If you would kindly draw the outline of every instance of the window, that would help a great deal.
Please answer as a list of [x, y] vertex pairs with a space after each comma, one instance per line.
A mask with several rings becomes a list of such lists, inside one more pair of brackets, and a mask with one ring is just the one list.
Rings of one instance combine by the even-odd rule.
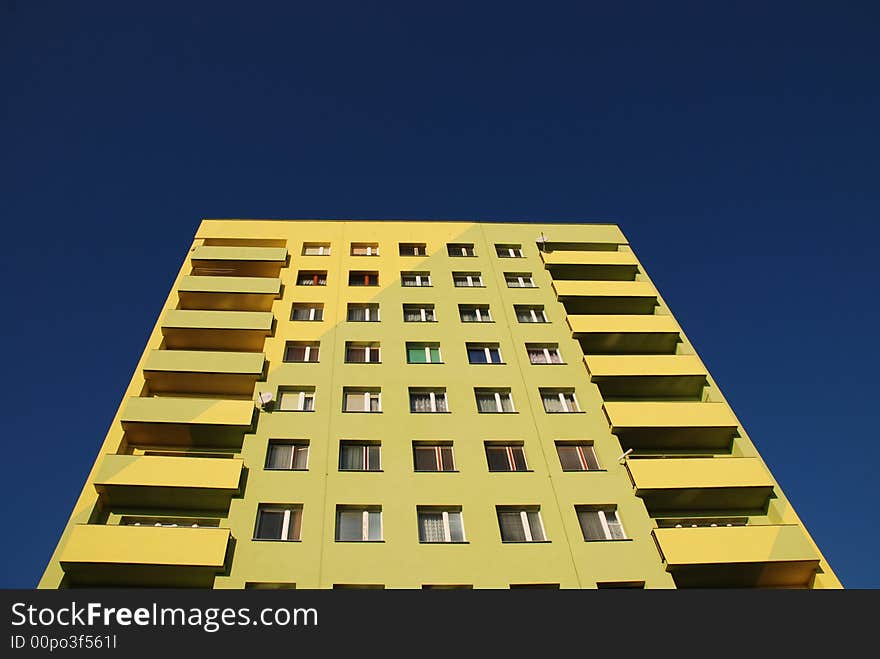
[[419, 539], [420, 543], [448, 543], [465, 542], [464, 532], [460, 508], [445, 509], [420, 506], [417, 508]]
[[625, 540], [626, 536], [616, 511], [614, 507], [577, 506], [576, 509], [578, 518], [585, 541]]
[[435, 310], [433, 304], [404, 304], [403, 308], [404, 322], [436, 322]]
[[509, 288], [534, 288], [535, 286], [532, 278], [531, 273], [504, 273], [506, 283]]
[[371, 343], [346, 342], [345, 347], [345, 359], [346, 363], [380, 363], [380, 344], [375, 342]]
[[687, 518], [671, 517], [656, 520], [659, 528], [677, 528], [688, 527], [692, 528], [707, 527], [716, 527], [723, 526], [727, 527], [738, 526], [746, 526], [748, 523], [748, 517], [725, 517], [723, 518], [715, 517]]
[[489, 305], [459, 305], [460, 320], [463, 322], [493, 322], [491, 317]]
[[259, 505], [254, 540], [261, 540], [299, 541], [301, 531], [302, 507], [298, 505]]
[[449, 411], [447, 401], [445, 389], [413, 389], [409, 389], [410, 407], [411, 413], [444, 413]]
[[349, 303], [347, 307], [347, 320], [350, 322], [379, 322], [380, 318], [379, 309], [379, 304], [375, 303]]
[[349, 271], [349, 286], [378, 286], [378, 272], [372, 271]]
[[308, 442], [294, 442], [270, 440], [268, 446], [265, 469], [270, 470], [308, 470], [308, 465], [309, 446]]
[[278, 409], [281, 411], [314, 411], [315, 395], [315, 391], [312, 386], [311, 388], [292, 388], [279, 390], [279, 400]]
[[288, 341], [285, 346], [284, 362], [319, 362], [319, 342], [310, 342]]
[[497, 343], [491, 344], [486, 344], [466, 343], [466, 349], [469, 363], [474, 364], [502, 364], [503, 362], [500, 351], [500, 347]]
[[563, 471], [586, 471], [601, 470], [592, 444], [588, 443], [577, 443], [557, 442], [556, 447], [561, 466]]
[[351, 256], [379, 256], [379, 247], [377, 243], [351, 243]]
[[327, 271], [299, 271], [297, 278], [297, 286], [326, 286], [327, 280]]
[[404, 287], [431, 287], [431, 277], [429, 272], [401, 272], [401, 282]]
[[478, 412], [481, 413], [511, 413], [515, 412], [510, 389], [498, 389], [474, 388]]
[[377, 388], [368, 389], [343, 387], [343, 412], [376, 413], [381, 412], [381, 390]]
[[400, 256], [426, 256], [426, 243], [399, 243], [399, 252]]
[[305, 256], [330, 256], [330, 243], [310, 243], [308, 242], [303, 244], [302, 255]]
[[515, 305], [514, 308], [518, 322], [523, 323], [544, 323], [548, 322], [542, 305]]
[[520, 508], [506, 507], [496, 507], [502, 542], [545, 542], [546, 538], [540, 514], [539, 507]]
[[495, 244], [496, 255], [501, 258], [523, 258], [523, 255], [521, 245], [517, 244]]
[[336, 521], [336, 541], [348, 541], [359, 542], [382, 541], [382, 529], [381, 508], [377, 506], [362, 507], [346, 506], [337, 506]]
[[481, 273], [477, 272], [452, 272], [455, 287], [483, 287], [483, 283]]
[[323, 304], [317, 303], [296, 303], [292, 305], [291, 320], [296, 321], [319, 321], [323, 320]]
[[547, 413], [574, 413], [581, 412], [573, 389], [540, 389], [541, 396], [544, 408]]
[[419, 363], [442, 363], [439, 345], [439, 343], [416, 343], [406, 342], [407, 362], [412, 364]]
[[352, 442], [344, 441], [340, 443], [339, 466], [339, 471], [380, 471], [380, 445], [376, 443]]
[[452, 443], [413, 443], [414, 470], [418, 472], [430, 472], [455, 471], [453, 451]]
[[539, 344], [527, 343], [526, 348], [529, 358], [531, 364], [562, 364], [563, 362], [557, 344]]
[[475, 257], [474, 244], [466, 243], [449, 243], [447, 246], [447, 252], [450, 257]]
[[502, 472], [529, 471], [527, 465], [525, 458], [523, 445], [520, 443], [495, 443], [486, 442], [485, 449], [488, 466], [490, 472]]

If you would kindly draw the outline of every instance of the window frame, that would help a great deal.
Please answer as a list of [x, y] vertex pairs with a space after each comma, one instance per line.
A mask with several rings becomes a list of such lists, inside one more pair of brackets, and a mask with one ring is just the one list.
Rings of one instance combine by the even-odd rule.
[[[527, 343], [525, 345], [530, 364], [535, 365], [561, 365], [565, 364], [558, 346], [558, 344], [543, 344]], [[539, 350], [547, 361], [533, 361], [532, 356], [533, 352], [537, 353]], [[551, 356], [555, 355], [559, 361], [553, 361]]]
[[[440, 364], [444, 363], [439, 342], [428, 342], [419, 341], [415, 342], [405, 342], [406, 364]], [[417, 361], [411, 361], [410, 356], [410, 350], [423, 350], [426, 360], [425, 362]], [[437, 356], [437, 361], [432, 360], [432, 350], [436, 350]]]
[[[327, 286], [328, 276], [328, 271], [312, 270], [300, 270], [297, 272], [296, 285], [306, 287], [313, 286], [318, 287], [323, 286]], [[305, 281], [304, 277], [306, 278], [311, 277], [313, 283], [302, 283]]]
[[[457, 472], [454, 450], [452, 442], [444, 443], [419, 443], [413, 442], [413, 469], [414, 473], [434, 473]], [[434, 463], [437, 469], [419, 469], [416, 454], [419, 450], [424, 451], [430, 450], [434, 455]], [[449, 458], [451, 462], [450, 469], [443, 468], [446, 466], [443, 454], [443, 450], [448, 450]]]
[[[530, 324], [536, 324], [549, 323], [545, 310], [543, 305], [514, 305], [515, 315], [519, 323]], [[519, 313], [525, 310], [530, 316], [532, 320], [522, 320]]]
[[[353, 413], [357, 414], [370, 413], [374, 414], [382, 412], [382, 401], [381, 388], [367, 388], [343, 387], [343, 404], [342, 411], [345, 413]], [[364, 409], [348, 409], [349, 396], [356, 396], [362, 393]], [[372, 404], [374, 397], [377, 404], [377, 410], [372, 410]]]
[[[502, 543], [520, 543], [549, 542], [539, 506], [532, 507], [496, 506], [496, 515], [498, 519], [499, 527]], [[517, 511], [520, 515], [520, 522], [524, 537], [524, 540], [505, 540], [501, 520], [501, 513], [512, 513]], [[533, 512], [536, 516], [540, 532], [541, 540], [535, 540], [533, 531], [538, 529], [532, 529], [528, 517], [529, 512]]]
[[[371, 442], [359, 440], [340, 440], [339, 444], [338, 467], [338, 472], [383, 472], [381, 444], [377, 442]], [[343, 450], [358, 449], [361, 453], [361, 468], [347, 468], [343, 467]], [[375, 449], [376, 464], [372, 469], [370, 463], [371, 449]]]
[[[292, 387], [284, 389], [283, 387], [278, 390], [276, 398], [278, 400], [277, 411], [286, 412], [315, 412], [316, 392], [314, 388], [300, 388]], [[298, 394], [298, 398], [297, 407], [292, 409], [286, 408], [282, 408], [282, 401], [287, 394]], [[307, 408], [306, 401], [310, 401], [311, 409]]]
[[[517, 472], [521, 473], [534, 471], [529, 466], [525, 453], [523, 442], [493, 442], [484, 442], [484, 452], [487, 462], [487, 466], [489, 473], [513, 473]], [[489, 450], [498, 451], [503, 449], [507, 461], [508, 469], [492, 469], [492, 463], [489, 458]], [[517, 448], [524, 468], [520, 469], [517, 466], [515, 453]]]
[[[270, 439], [267, 444], [266, 459], [264, 465], [264, 470], [269, 471], [309, 471], [310, 449], [310, 442], [306, 440], [276, 440]], [[290, 466], [286, 467], [274, 467], [270, 465], [273, 449], [282, 446], [291, 446]], [[297, 454], [300, 448], [305, 448], [305, 467], [296, 468]]]
[[[346, 310], [346, 322], [381, 322], [380, 309], [380, 305], [377, 303], [347, 303]], [[364, 320], [351, 319], [351, 312], [357, 310], [362, 310], [365, 312], [365, 316]], [[372, 311], [375, 311], [376, 318], [371, 318]]]
[[[475, 244], [469, 243], [447, 243], [447, 254], [451, 257], [476, 257], [475, 248]], [[457, 249], [460, 253], [454, 253]]]
[[[454, 288], [485, 288], [485, 286], [481, 272], [473, 271], [469, 272], [452, 272]], [[459, 283], [459, 279], [463, 279], [468, 283], [464, 284]], [[475, 280], [479, 283], [474, 283]]]
[[[515, 272], [507, 273], [507, 272], [503, 274], [508, 288], [537, 288], [532, 273], [521, 273]], [[511, 285], [511, 280], [515, 280], [519, 283], [516, 285]], [[525, 285], [527, 281], [529, 285]]]
[[[349, 270], [348, 277], [348, 286], [360, 288], [369, 287], [379, 287], [379, 275], [378, 271], [353, 270]], [[364, 283], [352, 283], [359, 278], [364, 278]]]
[[[404, 303], [402, 306], [404, 322], [437, 322], [436, 312], [434, 304]], [[407, 312], [417, 310], [420, 312], [420, 320], [407, 320]], [[428, 310], [432, 318], [428, 319]]]
[[[420, 287], [432, 287], [432, 279], [429, 271], [400, 271], [401, 281], [401, 286], [405, 288]], [[406, 283], [411, 276], [413, 283]]]
[[[577, 473], [595, 471], [604, 471], [596, 453], [594, 444], [591, 442], [577, 442], [557, 441], [555, 444], [558, 458], [561, 470], [565, 473]], [[575, 449], [575, 451], [578, 462], [582, 468], [578, 469], [565, 468], [562, 457], [559, 452], [560, 448], [567, 449]], [[588, 449], [590, 456], [586, 455], [585, 449]], [[597, 466], [593, 468], [590, 467], [591, 462]]]
[[[472, 365], [503, 365], [505, 364], [499, 343], [476, 343], [466, 342], [466, 354], [468, 359], [468, 363]], [[485, 362], [476, 361], [472, 361], [471, 356], [471, 350], [476, 351], [482, 349], [486, 360]], [[497, 352], [498, 361], [492, 360], [492, 350]]]
[[[291, 307], [290, 321], [294, 322], [323, 322], [324, 303], [293, 303]], [[294, 318], [296, 311], [306, 309], [309, 311], [309, 318], [305, 319], [300, 319]], [[320, 318], [315, 318], [316, 315], [320, 315]]]
[[[285, 504], [259, 504], [258, 506], [255, 526], [252, 541], [301, 542], [302, 528], [303, 508], [302, 504], [289, 505]], [[260, 521], [264, 513], [279, 513], [283, 513], [281, 533], [281, 537], [263, 537], [258, 535], [260, 528]], [[298, 528], [300, 533], [294, 538], [290, 538], [284, 537]], [[298, 518], [299, 523], [291, 519], [295, 516], [291, 513], [295, 513]], [[291, 521], [295, 522], [291, 527]]]
[[[450, 408], [447, 393], [445, 389], [438, 389], [420, 388], [416, 390], [411, 389], [408, 391], [409, 397], [409, 403], [410, 413], [420, 414], [439, 413], [450, 413]], [[426, 411], [413, 410], [413, 395], [420, 395], [418, 394], [428, 395], [431, 409]], [[441, 396], [446, 409], [442, 410], [437, 409], [437, 401]]]
[[[384, 526], [381, 506], [347, 506], [337, 505], [336, 510], [335, 521], [336, 525], [334, 537], [334, 542], [384, 542]], [[357, 540], [340, 538], [340, 514], [350, 512], [362, 512], [361, 538]], [[377, 539], [370, 539], [369, 517], [370, 513], [378, 513], [378, 522], [379, 526]]]
[[[302, 247], [301, 256], [327, 256], [331, 255], [331, 243], [304, 242]], [[307, 250], [316, 247], [319, 249], [319, 253], [308, 253]]]
[[[350, 256], [358, 257], [365, 256], [370, 257], [375, 256], [379, 256], [379, 244], [374, 242], [369, 243], [363, 242], [352, 242], [350, 245]], [[355, 253], [355, 249], [365, 248], [367, 253]]]
[[[500, 258], [524, 258], [521, 244], [495, 244], [496, 257]], [[506, 250], [506, 254], [501, 252]]]
[[[457, 507], [442, 508], [429, 506], [417, 506], [417, 528], [419, 532], [419, 544], [465, 544], [468, 542], [465, 530], [462, 510]], [[436, 515], [440, 513], [443, 526], [443, 530], [444, 540], [440, 541], [423, 540], [421, 536], [422, 515]], [[452, 535], [450, 521], [450, 514], [454, 514], [458, 516], [458, 523], [461, 530], [461, 540], [452, 540]]]
[[[458, 304], [460, 322], [465, 323], [492, 323], [494, 320], [491, 315], [491, 309], [489, 304]], [[466, 320], [462, 314], [468, 311], [473, 311], [476, 316], [476, 320]], [[487, 317], [483, 319], [483, 311], [485, 311]]]
[[[539, 391], [544, 409], [545, 413], [551, 414], [582, 413], [576, 394], [574, 389], [541, 388]], [[559, 411], [548, 410], [545, 398], [549, 394], [556, 394], [559, 401], [563, 409]], [[573, 403], [574, 409], [570, 409], [570, 404], [566, 397], [570, 395]]]
[[[425, 243], [399, 243], [399, 256], [410, 257], [427, 256], [426, 250], [427, 244]], [[407, 252], [406, 248], [413, 248], [413, 252]], [[422, 253], [418, 253], [420, 249]]]
[[[483, 414], [512, 414], [517, 412], [512, 395], [512, 390], [508, 388], [497, 388], [475, 387], [474, 390], [477, 409], [478, 413]], [[493, 394], [496, 407], [495, 412], [485, 412], [480, 409], [480, 395]], [[511, 410], [504, 410], [503, 405], [503, 394], [506, 394], [510, 404]]]
[[[282, 363], [320, 363], [320, 341], [287, 341], [285, 344]], [[300, 360], [296, 359], [288, 359], [289, 351], [293, 348], [304, 348], [304, 359]], [[310, 359], [313, 350], [315, 354], [315, 359]]]
[[[617, 510], [617, 506], [608, 506], [577, 506], [575, 507], [579, 525], [585, 542], [625, 541], [630, 539], [627, 535]], [[583, 523], [581, 519], [581, 514], [596, 513], [604, 534], [605, 538], [587, 538]], [[608, 522], [607, 514], [610, 513], [614, 516], [614, 524], [619, 531], [621, 537], [613, 537], [612, 524]]]
[[[381, 364], [382, 355], [381, 350], [381, 344], [377, 342], [346, 341], [344, 345], [344, 364]], [[351, 360], [350, 356], [350, 351], [357, 349], [364, 349], [364, 361]], [[377, 358], [375, 361], [370, 359], [374, 350]]]

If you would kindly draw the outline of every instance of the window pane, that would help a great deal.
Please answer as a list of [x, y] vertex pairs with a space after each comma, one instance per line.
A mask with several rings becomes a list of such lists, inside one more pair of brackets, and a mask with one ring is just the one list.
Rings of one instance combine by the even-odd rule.
[[353, 392], [351, 393], [347, 393], [345, 397], [345, 411], [360, 412], [366, 411], [364, 392]]
[[539, 512], [535, 511], [526, 512], [532, 537], [532, 541], [540, 542], [545, 540], [542, 529]]
[[426, 363], [426, 356], [424, 347], [419, 346], [415, 346], [407, 349], [408, 361], [410, 363]]
[[522, 525], [520, 511], [498, 511], [498, 517], [502, 540], [506, 541], [523, 542], [526, 538]]
[[344, 444], [340, 448], [340, 462], [339, 466], [340, 470], [364, 470], [364, 445]]
[[514, 464], [515, 470], [519, 471], [523, 471], [527, 470], [527, 467], [524, 455], [524, 451], [522, 447], [516, 446], [511, 449], [513, 454]]
[[380, 470], [380, 447], [377, 445], [369, 445], [367, 448], [367, 470]]
[[451, 446], [440, 447], [441, 460], [442, 462], [441, 468], [445, 471], [450, 471], [454, 470], [454, 465], [453, 450]]
[[615, 510], [606, 510], [604, 513], [609, 530], [611, 534], [611, 538], [616, 540], [621, 539], [625, 539], [625, 535], [621, 524]]
[[257, 532], [257, 538], [268, 539], [281, 539], [284, 517], [284, 513], [280, 511], [260, 511], [259, 516]]
[[377, 541], [382, 539], [381, 530], [381, 511], [370, 511], [368, 514], [368, 540]]
[[482, 348], [468, 348], [468, 358], [470, 363], [487, 363], [486, 351]]
[[337, 534], [336, 539], [346, 541], [359, 541], [363, 539], [362, 527], [363, 525], [363, 512], [359, 510], [344, 510], [337, 513]]
[[420, 471], [438, 471], [439, 469], [437, 464], [435, 447], [421, 446], [414, 449], [415, 470]]
[[308, 454], [309, 446], [295, 446], [293, 469], [307, 469], [308, 459]]
[[435, 347], [430, 347], [431, 363], [438, 363], [441, 361], [439, 348]]
[[300, 410], [300, 391], [297, 391], [280, 392], [279, 409], [285, 411]]
[[506, 392], [501, 393], [502, 411], [505, 412], [514, 412], [514, 409], [511, 395]]
[[421, 542], [445, 542], [445, 536], [443, 522], [443, 516], [441, 512], [420, 512], [418, 516], [419, 528], [419, 538]]
[[578, 516], [582, 531], [585, 540], [602, 540], [606, 539], [604, 529], [598, 515], [598, 511], [579, 511]]
[[528, 352], [531, 363], [536, 364], [542, 364], [547, 363], [546, 356], [542, 349], [530, 349]]
[[574, 446], [558, 446], [557, 449], [562, 469], [565, 471], [582, 471], [583, 468], [578, 451], [578, 447]]
[[448, 513], [448, 518], [450, 533], [450, 540], [453, 542], [464, 542], [464, 534], [461, 513], [456, 511]]
[[430, 396], [426, 393], [412, 393], [410, 396], [410, 406], [411, 412], [431, 412]]
[[598, 470], [599, 466], [598, 461], [596, 457], [594, 447], [587, 445], [583, 445], [585, 446], [580, 447], [582, 452], [583, 457], [587, 465], [588, 469], [593, 470]]
[[558, 394], [543, 394], [542, 398], [544, 406], [546, 412], [565, 412], [562, 403], [559, 398]]
[[290, 517], [287, 537], [285, 538], [288, 540], [300, 540], [302, 513], [300, 509], [290, 510]]
[[438, 412], [444, 412], [448, 411], [446, 397], [445, 393], [439, 393], [435, 395], [435, 401], [436, 407]]
[[477, 394], [477, 405], [479, 413], [493, 413], [498, 412], [497, 403], [493, 394]]
[[269, 444], [269, 453], [267, 463], [267, 468], [274, 469], [289, 469], [291, 466], [294, 448], [292, 445], [278, 444]]
[[497, 447], [487, 447], [486, 450], [489, 471], [511, 471], [510, 463], [506, 447], [499, 446]]
[[357, 322], [362, 322], [366, 321], [366, 308], [362, 307], [349, 307], [348, 312], [348, 321]]
[[421, 322], [421, 310], [418, 308], [404, 308], [404, 320], [407, 322]]

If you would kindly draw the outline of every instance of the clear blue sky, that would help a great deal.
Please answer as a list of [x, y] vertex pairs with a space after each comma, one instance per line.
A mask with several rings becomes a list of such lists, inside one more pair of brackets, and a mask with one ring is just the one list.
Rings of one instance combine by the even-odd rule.
[[616, 2], [529, 3], [319, 2], [83, 2], [0, 0], [0, 216], [3, 222], [4, 354], [4, 541], [0, 546], [0, 586], [32, 587], [42, 572], [101, 442], [200, 218], [410, 218], [610, 221], [619, 223], [845, 586], [880, 587], [877, 504], [878, 280], [880, 6], [875, 2]]

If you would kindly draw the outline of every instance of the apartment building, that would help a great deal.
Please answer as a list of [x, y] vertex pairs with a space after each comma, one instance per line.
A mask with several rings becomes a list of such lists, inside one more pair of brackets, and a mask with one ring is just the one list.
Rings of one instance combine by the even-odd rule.
[[838, 581], [618, 227], [607, 224], [488, 223], [432, 221], [203, 220], [193, 241], [39, 587], [131, 586], [225, 588], [563, 588], [567, 589], [731, 587], [840, 588]]

